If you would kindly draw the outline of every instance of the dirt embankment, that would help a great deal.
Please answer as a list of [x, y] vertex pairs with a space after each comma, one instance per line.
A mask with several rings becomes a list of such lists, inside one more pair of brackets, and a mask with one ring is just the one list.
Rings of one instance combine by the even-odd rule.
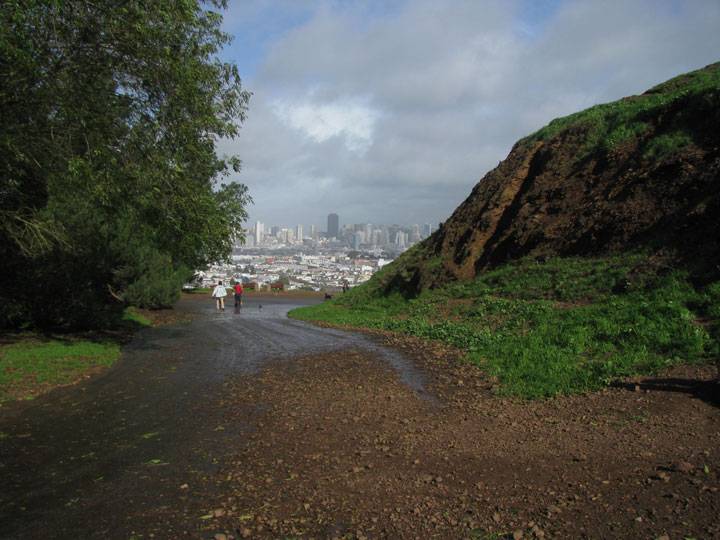
[[585, 255], [641, 249], [666, 252], [704, 281], [720, 278], [720, 222], [714, 217], [720, 214], [720, 131], [716, 128], [720, 117], [720, 88], [711, 84], [699, 91], [695, 85], [701, 77], [719, 77], [720, 63], [676, 79], [640, 95], [591, 109], [553, 123], [515, 145], [506, 159], [479, 181], [471, 193], [434, 235], [404, 257], [384, 278], [384, 289], [412, 292], [453, 279], [472, 279], [478, 272], [524, 256], [534, 257]]
[[209, 536], [223, 537], [396, 538], [720, 538], [720, 448], [720, 411], [716, 387], [704, 381], [715, 375], [710, 368], [684, 368], [657, 379], [588, 395], [533, 402], [502, 399], [493, 394], [494, 383], [474, 368], [448, 358], [448, 351], [411, 340], [390, 337], [391, 344], [402, 347], [428, 375], [427, 388], [434, 397], [422, 397], [401, 384], [393, 371], [365, 352], [356, 350], [310, 356], [266, 368], [255, 377], [239, 380], [228, 387], [227, 418], [244, 419], [261, 404], [264, 412], [256, 417], [252, 433], [238, 446], [235, 458], [218, 472], [214, 485], [224, 495], [215, 501], [203, 526]]

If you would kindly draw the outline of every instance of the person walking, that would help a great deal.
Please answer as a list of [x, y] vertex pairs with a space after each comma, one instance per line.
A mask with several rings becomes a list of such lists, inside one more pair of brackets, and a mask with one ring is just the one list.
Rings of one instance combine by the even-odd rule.
[[217, 310], [225, 310], [224, 301], [226, 295], [227, 297], [227, 290], [223, 285], [222, 281], [219, 281], [217, 286], [214, 289], [212, 293], [212, 297], [215, 297]]
[[234, 286], [234, 304], [236, 308], [241, 307], [242, 307], [242, 302], [243, 288], [240, 282], [237, 282]]

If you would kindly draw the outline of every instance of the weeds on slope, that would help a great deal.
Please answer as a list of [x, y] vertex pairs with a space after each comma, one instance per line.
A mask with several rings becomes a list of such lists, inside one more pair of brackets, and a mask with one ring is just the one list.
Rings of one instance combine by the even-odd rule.
[[[642, 139], [651, 129], [651, 124], [665, 112], [679, 107], [685, 110], [707, 110], [711, 111], [717, 107], [720, 84], [720, 62], [705, 68], [678, 76], [651, 89], [643, 94], [608, 103], [597, 105], [564, 117], [555, 119], [539, 130], [522, 140], [525, 144], [537, 141], [546, 141], [569, 129], [582, 129], [585, 133], [583, 151], [579, 154], [584, 157], [594, 149], [609, 151], [631, 140]], [[646, 158], [655, 159], [674, 153], [693, 143], [692, 134], [676, 126], [672, 131], [646, 141], [648, 145], [643, 152]]]
[[552, 259], [542, 264], [529, 260], [520, 261], [486, 273], [471, 282], [454, 283], [406, 301], [402, 296], [376, 297], [370, 288], [360, 287], [333, 301], [292, 311], [291, 317], [340, 325], [383, 329], [444, 342], [465, 350], [469, 359], [500, 379], [503, 393], [533, 398], [595, 390], [619, 377], [637, 374], [649, 374], [676, 363], [700, 361], [718, 353], [716, 325], [698, 323], [699, 317], [716, 318], [720, 305], [720, 283], [698, 292], [682, 272], [651, 266], [642, 255], [596, 259], [576, 258]]

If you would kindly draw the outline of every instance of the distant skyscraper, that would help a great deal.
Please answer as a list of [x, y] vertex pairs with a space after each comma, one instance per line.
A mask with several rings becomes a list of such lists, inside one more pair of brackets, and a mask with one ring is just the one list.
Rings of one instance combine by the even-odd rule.
[[431, 224], [427, 223], [425, 225], [424, 223], [422, 230], [422, 234], [423, 238], [427, 238], [428, 237], [432, 234], [433, 230], [432, 231], [433, 228]]
[[327, 218], [327, 234], [330, 238], [334, 237], [338, 238], [339, 228], [339, 216], [334, 213], [330, 213]]
[[310, 236], [313, 240], [317, 240], [317, 229], [316, 225], [312, 224], [314, 225], [310, 225]]
[[411, 243], [415, 243], [419, 241], [421, 239], [420, 234], [420, 227], [418, 224], [414, 224], [411, 229], [411, 232], [409, 236], [409, 240]]
[[390, 233], [388, 229], [384, 224], [382, 227], [381, 225], [381, 235], [378, 244], [382, 245], [386, 245], [390, 244]]
[[297, 242], [302, 242], [303, 238], [303, 227], [300, 223], [296, 227], [295, 237]]
[[261, 245], [263, 240], [264, 234], [264, 226], [262, 222], [257, 221], [255, 225], [255, 245], [257, 246]]

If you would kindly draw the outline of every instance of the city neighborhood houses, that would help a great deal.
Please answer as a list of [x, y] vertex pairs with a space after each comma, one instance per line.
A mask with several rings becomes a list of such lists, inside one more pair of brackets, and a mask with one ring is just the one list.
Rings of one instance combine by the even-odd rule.
[[198, 285], [211, 286], [221, 280], [226, 283], [241, 282], [249, 289], [309, 290], [330, 292], [356, 286], [367, 281], [374, 273], [410, 247], [431, 235], [434, 228], [431, 224], [391, 225], [364, 223], [346, 224], [341, 226], [338, 214], [332, 213], [327, 216], [327, 228], [322, 232], [315, 224], [305, 228], [300, 223], [295, 227], [266, 226], [263, 222], [257, 221], [234, 246], [231, 264], [214, 264], [205, 270], [197, 272], [194, 282], [186, 286], [191, 288]]
[[206, 271], [198, 272], [196, 280], [197, 285], [210, 286], [221, 280], [227, 283], [231, 281], [240, 282], [250, 289], [270, 289], [328, 291], [341, 290], [344, 286], [352, 287], [369, 280], [372, 274], [392, 260], [376, 257], [350, 257], [348, 253], [340, 251], [335, 253], [321, 254], [293, 254], [289, 255], [243, 254], [232, 255], [233, 263], [212, 265]]

